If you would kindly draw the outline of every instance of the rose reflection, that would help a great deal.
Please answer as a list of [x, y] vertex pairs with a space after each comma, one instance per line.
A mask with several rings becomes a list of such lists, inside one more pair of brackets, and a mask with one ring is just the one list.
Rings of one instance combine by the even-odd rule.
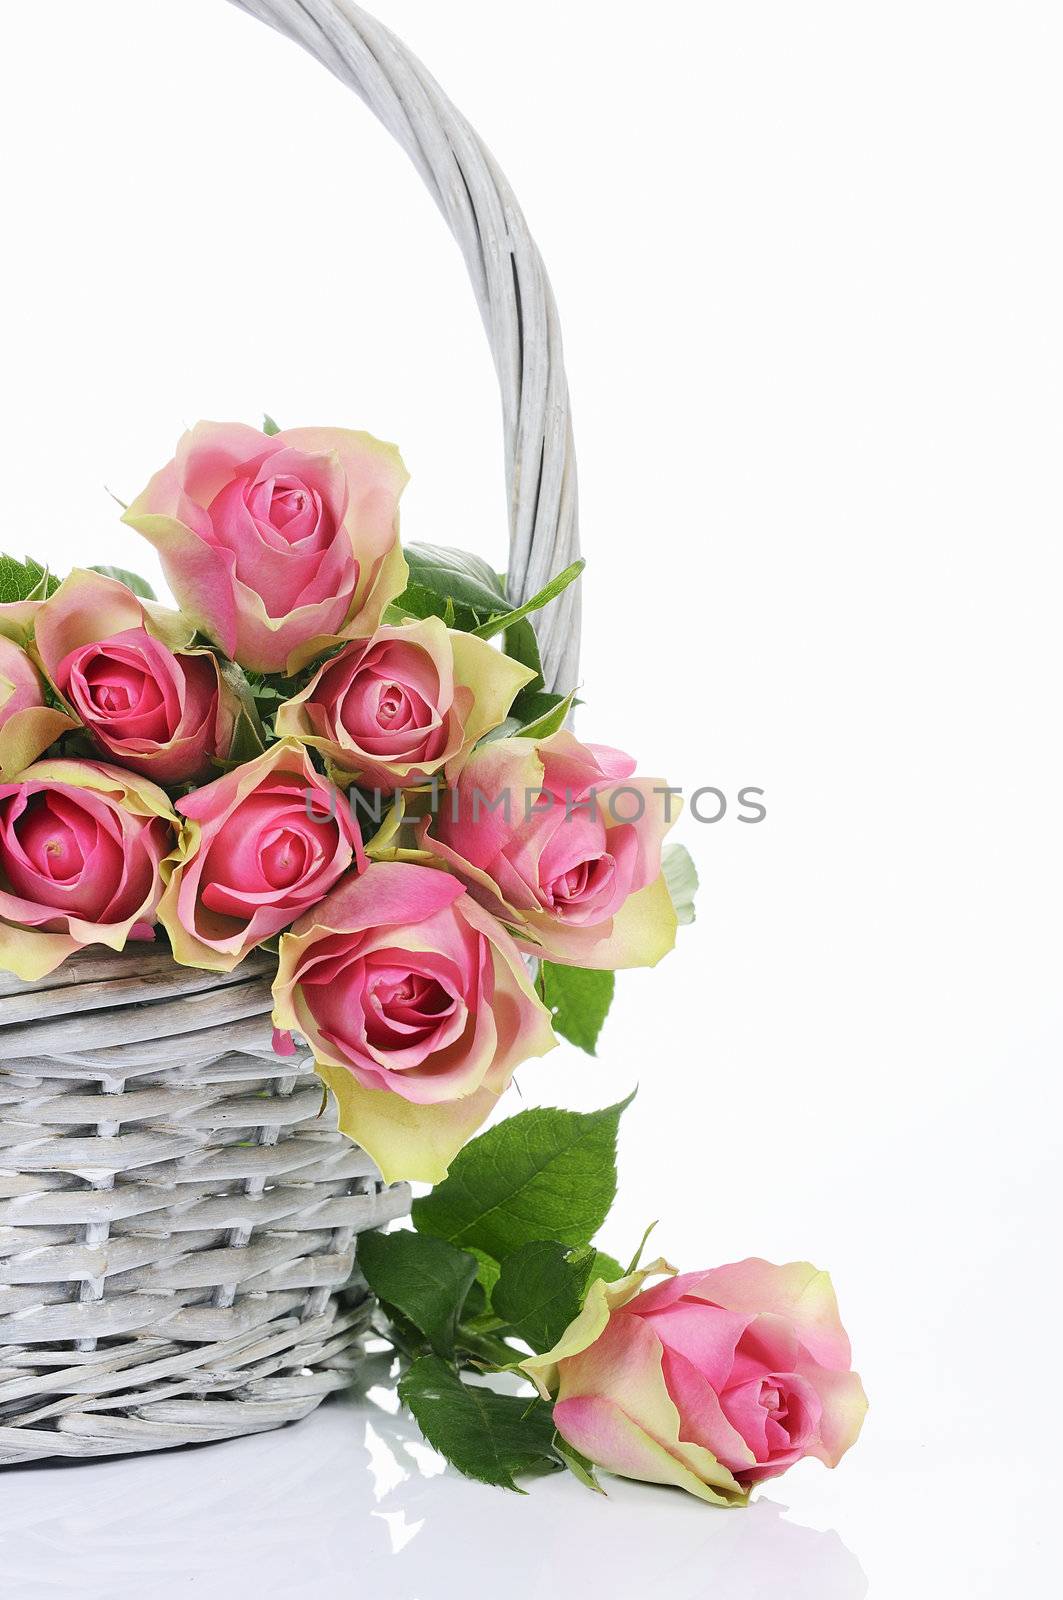
[[560, 1475], [532, 1482], [527, 1498], [467, 1482], [443, 1467], [397, 1404], [383, 1360], [369, 1376], [371, 1395], [333, 1402], [295, 1428], [241, 1441], [113, 1462], [5, 1470], [0, 1495], [0, 1568], [10, 1600], [48, 1600], [76, 1592], [82, 1600], [160, 1600], [296, 1600], [365, 1588], [377, 1600], [443, 1600], [476, 1587], [518, 1599], [586, 1592], [623, 1576], [623, 1593], [666, 1588], [671, 1600], [697, 1600], [709, 1593], [739, 1600], [784, 1593], [788, 1600], [863, 1600], [869, 1586], [858, 1563], [834, 1532], [818, 1532], [787, 1521], [780, 1505], [763, 1497], [746, 1511], [715, 1511], [674, 1492], [608, 1479], [609, 1499], [594, 1496]]

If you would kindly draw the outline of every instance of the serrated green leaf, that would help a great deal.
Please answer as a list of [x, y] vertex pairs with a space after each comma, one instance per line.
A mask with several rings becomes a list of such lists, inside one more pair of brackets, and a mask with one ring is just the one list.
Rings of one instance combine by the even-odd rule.
[[699, 883], [698, 874], [691, 856], [685, 847], [679, 844], [670, 844], [662, 851], [662, 870], [679, 925], [689, 925], [695, 921], [695, 898]]
[[[410, 588], [425, 590], [445, 601], [449, 599], [456, 605], [463, 605], [489, 615], [505, 613], [509, 608], [501, 580], [485, 560], [472, 553], [448, 547], [415, 543], [404, 547], [404, 551], [409, 569]], [[399, 604], [403, 604], [406, 597], [400, 597]]]
[[557, 965], [546, 961], [540, 965], [539, 989], [545, 1003], [553, 1014], [555, 1031], [589, 1054], [594, 1055], [598, 1038], [613, 999], [615, 990], [615, 973]]
[[157, 597], [151, 585], [139, 575], [118, 567], [109, 565], [94, 565], [89, 570], [120, 582], [140, 598], [150, 601], [156, 601]]
[[59, 586], [59, 579], [54, 577], [42, 566], [31, 558], [21, 561], [7, 554], [0, 554], [0, 605], [45, 598]]
[[262, 431], [268, 436], [274, 436], [281, 431], [280, 427], [269, 414], [264, 414], [263, 420]]
[[586, 565], [585, 559], [581, 557], [557, 575], [533, 597], [519, 607], [504, 614], [492, 618], [474, 630], [478, 637], [489, 640], [498, 633], [511, 628], [522, 619], [543, 608], [554, 600], [580, 576]]
[[360, 1235], [357, 1252], [359, 1266], [371, 1290], [384, 1304], [395, 1308], [425, 1336], [436, 1354], [450, 1358], [454, 1351], [456, 1326], [477, 1271], [477, 1261], [472, 1255], [434, 1237], [402, 1230], [390, 1233], [370, 1232]]
[[580, 1312], [596, 1254], [592, 1248], [572, 1249], [555, 1241], [534, 1241], [509, 1254], [502, 1263], [500, 1276], [492, 1295], [493, 1310], [515, 1334], [538, 1353], [551, 1349]]
[[400, 1382], [398, 1396], [411, 1410], [427, 1441], [466, 1477], [516, 1491], [515, 1475], [526, 1471], [547, 1469], [554, 1464], [552, 1409], [544, 1403], [529, 1408], [528, 1401], [518, 1396], [500, 1394], [482, 1384], [463, 1382], [449, 1365], [436, 1356], [425, 1356], [414, 1362]]
[[613, 1107], [587, 1114], [541, 1107], [516, 1114], [477, 1137], [454, 1159], [448, 1177], [428, 1195], [414, 1201], [413, 1214], [416, 1228], [464, 1247], [476, 1247], [500, 1262], [519, 1247], [534, 1240], [555, 1240], [570, 1247], [589, 1244], [607, 1216], [616, 1194], [616, 1143], [619, 1119], [633, 1096]]

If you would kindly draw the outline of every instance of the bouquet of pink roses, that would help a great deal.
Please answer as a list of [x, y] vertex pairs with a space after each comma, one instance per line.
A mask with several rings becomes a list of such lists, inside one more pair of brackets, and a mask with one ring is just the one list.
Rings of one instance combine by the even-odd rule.
[[[618, 1107], [588, 1119], [561, 1112], [527, 1113], [462, 1149], [491, 1115], [520, 1063], [551, 1050], [559, 1034], [592, 1052], [612, 996], [615, 970], [656, 964], [691, 914], [695, 876], [686, 852], [662, 843], [677, 810], [673, 791], [618, 750], [580, 742], [566, 727], [574, 697], [546, 688], [531, 616], [580, 576], [578, 562], [517, 608], [488, 564], [465, 552], [398, 542], [398, 503], [407, 476], [397, 450], [362, 433], [314, 428], [280, 431], [267, 418], [265, 428], [199, 423], [124, 516], [156, 550], [180, 610], [160, 606], [144, 581], [119, 569], [77, 569], [60, 582], [35, 562], [0, 562], [0, 969], [35, 982], [83, 947], [166, 938], [176, 963], [225, 974], [262, 946], [275, 952], [274, 1048], [283, 1055], [304, 1040], [339, 1107], [340, 1128], [369, 1152], [385, 1176], [440, 1184], [415, 1207], [416, 1232], [365, 1235], [358, 1259], [408, 1367], [402, 1389], [430, 1438], [466, 1471], [504, 1483], [520, 1468], [559, 1460], [592, 1478], [591, 1461], [728, 1503], [805, 1453], [834, 1462], [858, 1430], [863, 1402], [827, 1282], [811, 1270], [752, 1264], [669, 1280], [647, 1291], [636, 1259], [627, 1273], [590, 1243], [612, 1200]], [[470, 1428], [462, 1375], [471, 1365], [519, 1368], [539, 1386], [539, 1402], [482, 1391]]]
[[[677, 917], [662, 870], [661, 842], [670, 821], [668, 792], [617, 751], [581, 744], [563, 728], [572, 698], [545, 692], [529, 616], [579, 575], [577, 564], [524, 607], [510, 608], [500, 579], [476, 556], [398, 543], [398, 501], [407, 477], [397, 450], [366, 435], [334, 429], [274, 430], [200, 423], [124, 515], [157, 550], [180, 611], [160, 607], [143, 581], [118, 571], [76, 570], [60, 583], [31, 564], [6, 563], [0, 663], [6, 694], [0, 711], [0, 965], [26, 980], [40, 979], [79, 947], [166, 936], [177, 963], [220, 972], [280, 939], [275, 995], [279, 1050], [290, 1030], [303, 1035], [340, 1104], [342, 1129], [369, 1150], [387, 1176], [435, 1180], [492, 1109], [520, 1063], [555, 1045], [554, 1027], [587, 1030], [587, 1018], [568, 1018], [570, 992], [602, 1007], [612, 968], [653, 964], [673, 945]], [[574, 991], [563, 967], [597, 975]], [[525, 961], [540, 958], [537, 981]]]

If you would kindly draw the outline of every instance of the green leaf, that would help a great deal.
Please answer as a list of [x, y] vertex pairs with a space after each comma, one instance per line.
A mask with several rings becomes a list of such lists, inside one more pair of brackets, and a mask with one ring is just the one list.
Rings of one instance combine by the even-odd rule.
[[383, 620], [388, 625], [400, 625], [409, 618], [422, 619], [428, 617], [438, 617], [449, 628], [464, 632], [471, 633], [479, 624], [482, 614], [464, 605], [456, 606], [450, 597], [443, 597], [420, 585], [409, 585], [398, 600], [386, 606]]
[[[404, 551], [408, 565], [410, 588], [424, 590], [437, 597], [492, 615], [505, 612], [509, 607], [501, 580], [485, 560], [474, 554], [453, 548], [415, 543], [405, 547]], [[397, 602], [400, 606], [405, 604], [405, 595]]]
[[6, 604], [47, 598], [59, 585], [59, 581], [37, 562], [28, 557], [23, 561], [5, 554], [0, 554], [0, 603]]
[[477, 1259], [477, 1281], [482, 1287], [489, 1302], [498, 1281], [501, 1270], [500, 1263], [494, 1258], [483, 1251], [474, 1247], [468, 1247], [471, 1254]]
[[616, 1194], [616, 1143], [619, 1119], [633, 1096], [615, 1106], [587, 1114], [542, 1107], [522, 1112], [481, 1133], [453, 1160], [449, 1176], [428, 1195], [413, 1202], [415, 1227], [463, 1247], [474, 1246], [499, 1261], [532, 1240], [554, 1240], [569, 1246], [588, 1245], [605, 1220]]
[[503, 615], [494, 617], [474, 630], [478, 637], [489, 639], [501, 631], [510, 629], [515, 624], [532, 613], [541, 609], [554, 600], [580, 576], [586, 565], [585, 559], [581, 557], [562, 572], [558, 574], [541, 590], [521, 606]]
[[558, 965], [544, 961], [540, 968], [538, 986], [544, 1002], [553, 1013], [555, 1031], [589, 1054], [594, 1055], [598, 1038], [613, 999], [615, 990], [615, 975], [611, 972], [590, 970]]
[[615, 1282], [626, 1274], [624, 1269], [618, 1261], [607, 1253], [596, 1249], [588, 1281], [592, 1282], [596, 1279], [602, 1279], [607, 1282]]
[[[564, 725], [575, 698], [575, 691], [564, 697], [544, 694], [538, 698], [544, 703], [541, 713], [533, 716], [519, 728], [516, 737], [535, 739], [544, 739], [559, 731]], [[547, 706], [546, 701], [554, 703]]]
[[549, 1468], [556, 1458], [553, 1449], [553, 1426], [551, 1408], [543, 1402], [529, 1409], [527, 1398], [500, 1394], [479, 1383], [464, 1383], [442, 1359], [427, 1355], [414, 1362], [399, 1384], [399, 1398], [409, 1407], [429, 1443], [467, 1477], [516, 1491], [515, 1474], [531, 1470]]
[[360, 1235], [357, 1252], [358, 1262], [370, 1288], [384, 1304], [394, 1307], [424, 1334], [437, 1355], [453, 1356], [457, 1323], [477, 1270], [477, 1260], [470, 1254], [434, 1237], [403, 1230], [390, 1233], [370, 1232]]
[[466, 1247], [477, 1260], [477, 1277], [466, 1302], [464, 1320], [474, 1322], [479, 1318], [491, 1316], [491, 1296], [500, 1274], [500, 1264], [492, 1257], [473, 1247]]
[[506, 655], [533, 671], [536, 675], [522, 691], [521, 695], [539, 692], [544, 686], [541, 656], [534, 626], [525, 618], [517, 621], [505, 629], [503, 648]]
[[545, 739], [562, 728], [573, 705], [578, 704], [574, 692], [566, 696], [544, 691], [531, 693], [523, 692], [514, 703], [509, 716], [496, 728], [489, 731], [483, 742], [490, 742], [499, 739], [517, 737], [535, 739]]
[[515, 1334], [538, 1353], [551, 1349], [580, 1312], [595, 1259], [595, 1251], [589, 1247], [573, 1250], [555, 1241], [534, 1241], [509, 1254], [502, 1263], [500, 1277], [492, 1296], [494, 1313], [506, 1322]]
[[248, 712], [243, 710], [237, 720], [227, 765], [241, 765], [261, 755], [265, 748], [263, 740]]
[[262, 431], [268, 436], [273, 436], [279, 433], [281, 430], [279, 426], [269, 414], [264, 414], [263, 420]]
[[138, 575], [118, 567], [107, 565], [97, 565], [89, 568], [88, 570], [120, 582], [140, 598], [150, 601], [156, 601], [157, 597], [151, 585]]
[[596, 1476], [593, 1463], [562, 1438], [560, 1434], [555, 1432], [552, 1444], [553, 1450], [580, 1482], [596, 1493], [605, 1496], [605, 1491], [601, 1486]]
[[687, 925], [695, 922], [695, 896], [700, 881], [693, 861], [685, 847], [679, 844], [667, 845], [662, 853], [662, 871], [680, 925]]

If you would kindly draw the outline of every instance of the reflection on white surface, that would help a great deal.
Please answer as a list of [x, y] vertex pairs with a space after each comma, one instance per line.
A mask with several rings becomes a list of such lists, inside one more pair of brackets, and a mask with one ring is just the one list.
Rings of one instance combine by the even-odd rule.
[[0, 1586], [5, 1600], [45, 1600], [76, 1595], [79, 1600], [297, 1600], [365, 1593], [374, 1600], [446, 1600], [477, 1588], [514, 1600], [549, 1600], [604, 1589], [613, 1596], [655, 1591], [673, 1600], [769, 1600], [863, 1600], [868, 1586], [859, 1564], [834, 1532], [819, 1532], [789, 1522], [778, 1503], [763, 1498], [745, 1512], [716, 1511], [679, 1494], [608, 1479], [609, 1498], [594, 1497], [565, 1475], [533, 1481], [527, 1498], [468, 1483], [444, 1467], [387, 1389], [373, 1389], [369, 1398], [334, 1402], [289, 1431], [177, 1453], [65, 1467], [12, 1469], [0, 1474]]

